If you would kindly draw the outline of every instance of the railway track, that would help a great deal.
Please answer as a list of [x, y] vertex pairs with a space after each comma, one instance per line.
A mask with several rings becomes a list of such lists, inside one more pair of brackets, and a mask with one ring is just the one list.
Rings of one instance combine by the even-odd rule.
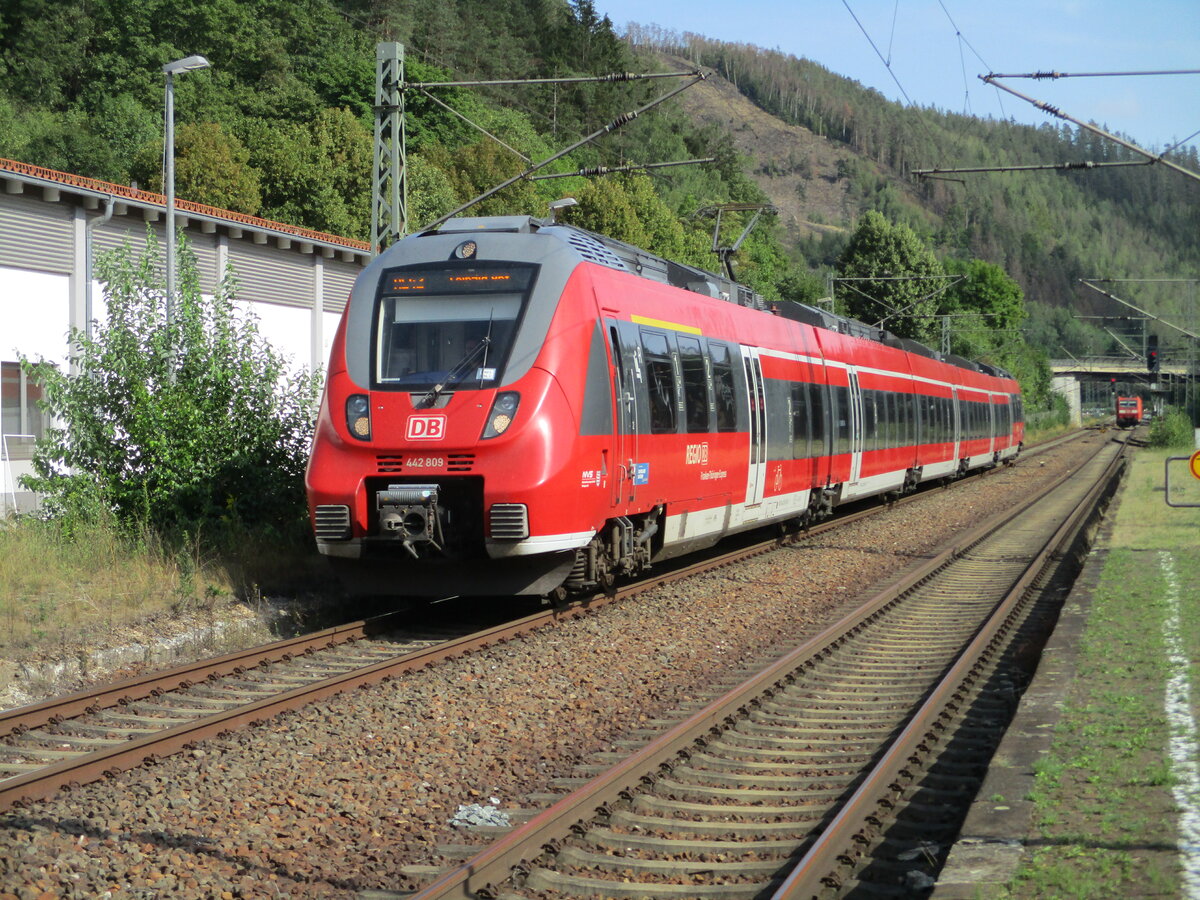
[[[593, 596], [568, 607], [543, 611], [509, 622], [465, 620], [458, 627], [437, 633], [402, 631], [398, 614], [377, 617], [23, 707], [0, 712], [0, 810], [11, 808], [159, 759], [188, 748], [206, 738], [238, 729], [338, 693], [407, 673], [506, 640], [663, 584], [767, 552], [804, 535], [790, 535], [676, 567], [610, 594]], [[812, 528], [805, 534], [814, 535], [881, 512], [876, 504]], [[1065, 438], [1037, 447], [1029, 457], [1060, 444]]]
[[1102, 498], [1112, 494], [1123, 462], [1124, 443], [1104, 442], [1093, 458], [1021, 508], [995, 517], [946, 552], [902, 577], [849, 616], [712, 702], [595, 778], [585, 779], [567, 796], [416, 894], [422, 900], [441, 898], [794, 898], [842, 895], [869, 881], [872, 895], [910, 896], [932, 885], [937, 865], [957, 829], [954, 810], [972, 800], [994, 745], [1016, 703], [1019, 658], [1029, 650], [1045, 601], [1033, 587], [1078, 538]]

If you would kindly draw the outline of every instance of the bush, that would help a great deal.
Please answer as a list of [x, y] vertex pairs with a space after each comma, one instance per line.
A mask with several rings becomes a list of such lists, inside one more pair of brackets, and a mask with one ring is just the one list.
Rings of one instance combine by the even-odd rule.
[[1046, 409], [1035, 409], [1032, 403], [1026, 408], [1026, 440], [1043, 436], [1048, 433], [1067, 428], [1071, 422], [1069, 404], [1063, 395], [1051, 392], [1046, 398]]
[[302, 370], [289, 375], [282, 358], [263, 339], [252, 316], [238, 314], [234, 304], [235, 282], [229, 272], [211, 299], [201, 294], [194, 257], [184, 243], [179, 252], [179, 291], [170, 328], [165, 323], [165, 293], [156, 243], [151, 235], [140, 257], [127, 247], [102, 256], [97, 266], [107, 302], [107, 317], [92, 339], [75, 330], [70, 337], [77, 372], [64, 374], [48, 362], [22, 360], [23, 368], [45, 388], [43, 405], [56, 422], [34, 451], [35, 477], [25, 479], [26, 486], [46, 495], [45, 512], [67, 526], [95, 520], [99, 511], [110, 512], [130, 535], [147, 529], [171, 546], [184, 547], [201, 535], [233, 541], [248, 530], [287, 534], [304, 522], [303, 475], [319, 389], [317, 377]]
[[1194, 430], [1190, 419], [1184, 410], [1170, 406], [1164, 415], [1154, 420], [1151, 424], [1148, 442], [1152, 447], [1192, 449], [1194, 441]]

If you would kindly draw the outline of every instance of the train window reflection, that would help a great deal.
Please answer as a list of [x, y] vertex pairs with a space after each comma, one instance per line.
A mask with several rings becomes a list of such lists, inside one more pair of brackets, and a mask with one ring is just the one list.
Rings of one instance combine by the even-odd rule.
[[[376, 354], [376, 385], [415, 391], [428, 389], [441, 382], [452, 369], [473, 352], [477, 355], [460, 387], [481, 387], [498, 384], [511, 347], [522, 305], [520, 294], [495, 293], [486, 295], [416, 296], [385, 297], [380, 301]], [[485, 337], [490, 339], [481, 351], [479, 346]]]
[[708, 341], [708, 346], [712, 364], [718, 432], [731, 432], [737, 430], [736, 411], [736, 399], [733, 372], [728, 345]]
[[646, 362], [647, 386], [650, 404], [650, 424], [652, 433], [668, 433], [676, 431], [676, 388], [673, 368], [666, 336], [660, 333], [643, 331], [641, 336]]
[[709, 432], [709, 391], [700, 341], [696, 338], [677, 336], [680, 357], [685, 413], [686, 430], [690, 433]]

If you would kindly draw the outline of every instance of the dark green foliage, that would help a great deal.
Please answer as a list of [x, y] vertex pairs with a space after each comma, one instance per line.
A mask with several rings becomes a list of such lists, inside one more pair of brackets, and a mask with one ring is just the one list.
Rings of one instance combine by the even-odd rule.
[[[177, 194], [217, 207], [255, 215], [262, 207], [260, 172], [249, 166], [250, 153], [237, 137], [226, 133], [218, 123], [182, 124], [176, 134], [175, 182]], [[133, 162], [133, 174], [144, 188], [161, 192], [163, 188], [161, 147], [153, 142], [143, 146]]]
[[[1090, 133], [1047, 124], [1039, 128], [903, 106], [812, 61], [754, 46], [665, 31], [654, 26], [631, 26], [629, 37], [637, 47], [663, 50], [715, 68], [762, 108], [844, 146], [847, 152], [837, 164], [836, 177], [847, 183], [857, 212], [874, 209], [928, 239], [939, 253], [983, 259], [1002, 266], [1034, 302], [1085, 313], [1112, 312], [1111, 303], [1078, 285], [1080, 277], [1195, 277], [1200, 274], [1200, 184], [1156, 165], [1063, 172], [963, 175], [963, 182], [911, 180], [913, 168], [1127, 161], [1143, 159]], [[1139, 305], [1186, 322], [1188, 296], [1176, 286], [1147, 284], [1136, 287]], [[1077, 355], [1105, 337], [1099, 329], [1070, 327], [1052, 335], [1043, 327], [1041, 346], [1067, 347]], [[835, 253], [811, 239], [799, 247], [811, 265], [829, 265]], [[1174, 160], [1200, 172], [1197, 150], [1192, 145], [1173, 153]], [[1068, 323], [1046, 314], [1042, 326]]]
[[[943, 182], [913, 187], [903, 177], [916, 165], [1116, 155], [1075, 134], [903, 109], [811, 62], [756, 48], [637, 30], [623, 42], [592, 0], [67, 0], [10, 0], [0, 12], [0, 155], [119, 182], [157, 186], [162, 147], [163, 62], [194, 53], [205, 54], [214, 67], [176, 79], [178, 196], [352, 237], [368, 237], [376, 41], [404, 43], [407, 82], [587, 75], [651, 69], [659, 62], [639, 49], [655, 45], [716, 68], [760, 106], [844, 146], [835, 177], [849, 188], [847, 211], [861, 222], [842, 220], [784, 253], [780, 230], [769, 217], [761, 220], [733, 260], [737, 276], [770, 299], [815, 300], [825, 294], [824, 273], [836, 267], [844, 274], [938, 274], [937, 252], [970, 276], [967, 283], [942, 297], [912, 303], [933, 284], [860, 283], [891, 307], [868, 308], [850, 291], [839, 294], [849, 310], [872, 322], [911, 304], [888, 328], [938, 343], [937, 312], [974, 312], [953, 329], [954, 350], [995, 361], [1019, 373], [1034, 397], [1049, 379], [1043, 358], [993, 323], [1018, 328], [1025, 307], [1015, 283], [1039, 299], [1068, 300], [1080, 276], [1151, 271], [1181, 257], [1200, 264], [1194, 241], [1200, 192], [1175, 192], [1155, 169], [1110, 170], [1101, 177], [979, 178], [964, 189]], [[715, 156], [715, 163], [617, 178], [520, 181], [469, 212], [544, 215], [549, 200], [577, 196], [576, 221], [671, 258], [715, 270], [710, 220], [694, 214], [713, 203], [766, 201], [724, 127], [699, 126], [668, 102], [554, 164], [551, 171]], [[676, 81], [433, 89], [440, 100], [536, 162], [678, 85]], [[410, 227], [427, 224], [529, 165], [420, 92], [406, 95]], [[1030, 303], [1038, 347], [1095, 342], [1095, 332]], [[812, 177], [813, 159], [797, 150], [777, 167]], [[725, 216], [721, 244], [736, 239], [751, 214]], [[985, 319], [983, 313], [1002, 306], [1003, 320]], [[1166, 241], [1149, 241], [1150, 228], [1163, 230]], [[1133, 201], [1124, 178], [1138, 179]]]
[[1148, 441], [1151, 446], [1166, 448], [1177, 448], [1191, 450], [1194, 442], [1194, 429], [1186, 411], [1176, 407], [1169, 407], [1162, 416], [1155, 419], [1151, 424]]
[[192, 257], [185, 244], [180, 253], [179, 296], [170, 330], [165, 325], [165, 298], [157, 249], [150, 241], [140, 258], [127, 247], [102, 257], [97, 269], [104, 284], [108, 318], [91, 340], [77, 332], [71, 336], [77, 374], [63, 373], [49, 363], [22, 360], [23, 367], [45, 388], [45, 406], [58, 423], [37, 446], [34, 464], [37, 475], [27, 486], [48, 495], [47, 509], [72, 522], [106, 510], [134, 533], [146, 528], [172, 543], [203, 534], [211, 540], [245, 532], [292, 534], [304, 520], [303, 475], [317, 397], [317, 379], [307, 373], [289, 374], [281, 357], [264, 342], [253, 320], [237, 315], [233, 301], [235, 286], [228, 277], [211, 300], [201, 294]]

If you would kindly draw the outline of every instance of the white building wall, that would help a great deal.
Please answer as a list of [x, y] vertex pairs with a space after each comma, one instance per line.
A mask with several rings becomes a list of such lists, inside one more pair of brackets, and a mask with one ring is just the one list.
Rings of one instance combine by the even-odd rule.
[[1071, 426], [1082, 427], [1081, 396], [1080, 382], [1075, 376], [1054, 376], [1051, 383], [1051, 390], [1064, 396], [1068, 403]]
[[0, 267], [0, 360], [15, 361], [22, 355], [34, 359], [42, 357], [61, 365], [67, 362], [68, 349], [70, 280], [69, 275]]
[[[137, 253], [143, 251], [149, 229], [165, 254], [165, 208], [155, 195], [0, 160], [0, 362], [44, 358], [64, 367], [70, 366], [68, 335], [71, 327], [86, 328], [87, 225], [92, 224], [93, 265], [99, 254], [127, 244]], [[179, 212], [177, 219], [197, 260], [202, 292], [213, 293], [228, 261], [239, 281], [238, 301], [258, 317], [260, 334], [296, 368], [325, 369], [337, 324], [354, 281], [370, 258], [366, 249], [333, 236], [305, 232], [231, 213], [199, 207]], [[29, 443], [16, 441], [16, 451], [0, 457], [0, 517], [17, 501], [26, 508], [30, 498], [22, 497], [15, 480], [28, 469]], [[92, 321], [105, 322], [106, 312], [102, 285], [93, 279]], [[110, 221], [99, 223], [108, 197], [116, 198]], [[21, 375], [21, 392], [26, 390], [26, 379]]]

